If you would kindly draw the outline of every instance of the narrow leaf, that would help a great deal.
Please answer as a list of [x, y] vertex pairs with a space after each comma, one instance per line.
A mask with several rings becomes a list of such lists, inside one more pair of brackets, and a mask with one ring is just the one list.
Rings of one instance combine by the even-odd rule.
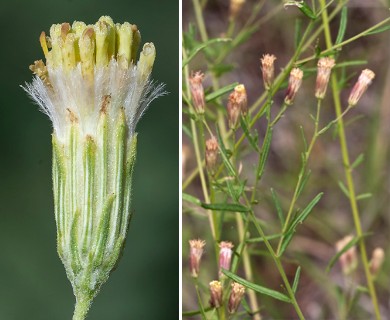
[[299, 43], [300, 43], [301, 38], [302, 20], [300, 19], [296, 19], [295, 24], [294, 44], [294, 46], [295, 50], [297, 48]]
[[261, 177], [264, 171], [266, 161], [268, 157], [270, 147], [272, 138], [273, 129], [269, 126], [267, 129], [266, 135], [264, 138], [263, 144], [261, 150], [259, 162], [259, 166], [258, 166], [256, 174], [259, 180], [260, 180]]
[[332, 257], [326, 268], [326, 272], [327, 274], [338, 260], [342, 254], [352, 247], [357, 244], [360, 239], [360, 237], [355, 237], [350, 241], [348, 243], [343, 249], [336, 253], [336, 255]]
[[217, 211], [221, 211], [240, 212], [248, 212], [251, 210], [250, 209], [244, 206], [239, 204], [219, 203], [211, 203], [213, 204], [202, 203], [201, 206], [206, 209]]
[[361, 153], [352, 164], [351, 167], [351, 169], [353, 169], [360, 165], [364, 160], [364, 155], [365, 154]]
[[259, 148], [257, 144], [257, 142], [250, 133], [248, 128], [246, 119], [242, 117], [241, 116], [240, 121], [241, 127], [243, 130], [247, 139], [252, 147], [256, 152], [259, 152]]
[[298, 286], [300, 278], [301, 267], [299, 266], [298, 265], [294, 279], [294, 281], [292, 287], [293, 292], [296, 293]]
[[219, 146], [219, 149], [221, 153], [222, 159], [226, 168], [228, 169], [230, 175], [234, 176], [235, 178], [236, 174], [235, 171], [232, 165], [229, 160], [229, 158], [227, 155], [227, 151], [225, 147], [222, 139], [220, 133], [218, 126], [216, 126], [216, 129]]
[[304, 189], [304, 186], [305, 188], [307, 182], [311, 175], [311, 170], [308, 170], [308, 171], [305, 175], [300, 185], [297, 193], [297, 196], [298, 198]]
[[193, 204], [201, 206], [202, 205], [201, 201], [197, 198], [193, 196], [183, 192], [182, 195], [182, 199], [185, 201], [193, 203]]
[[238, 82], [233, 82], [235, 83], [230, 84], [219, 89], [207, 95], [206, 96], [205, 98], [206, 102], [209, 102], [216, 99], [221, 96], [233, 90], [238, 84]]
[[338, 44], [342, 42], [344, 38], [345, 33], [347, 24], [347, 20], [348, 16], [347, 6], [344, 6], [342, 9], [341, 13], [340, 24], [338, 33], [335, 44]]
[[386, 25], [388, 26], [384, 26], [373, 30], [367, 33], [366, 34], [366, 35], [370, 35], [380, 33], [386, 31], [390, 29], [390, 25]]
[[187, 59], [183, 60], [182, 64], [182, 68], [184, 68], [200, 51], [211, 45], [215, 43], [222, 42], [227, 42], [232, 40], [233, 39], [225, 38], [214, 38], [216, 39], [212, 39], [201, 44], [194, 48]]
[[271, 188], [271, 192], [273, 201], [276, 209], [277, 211], [278, 217], [280, 221], [282, 226], [284, 225], [284, 221], [285, 221], [283, 212], [281, 206], [280, 201], [276, 193], [273, 188]]
[[[247, 243], [251, 243], [264, 242], [264, 238], [262, 237], [259, 237], [255, 238], [251, 238], [246, 240]], [[271, 235], [264, 237], [268, 240], [271, 240], [279, 238], [283, 235], [281, 234], [277, 234], [273, 235]]]
[[222, 268], [222, 272], [228, 277], [234, 281], [238, 283], [239, 283], [247, 288], [259, 293], [266, 295], [267, 295], [281, 301], [290, 303], [291, 301], [289, 297], [277, 291], [258, 285], [248, 281], [234, 274], [227, 270], [223, 269]]
[[369, 198], [372, 196], [372, 193], [363, 193], [365, 194], [361, 194], [356, 197], [356, 200], [359, 200], [357, 201]]
[[341, 190], [348, 199], [349, 197], [349, 192], [345, 185], [344, 185], [342, 181], [341, 182], [339, 179], [338, 184]]

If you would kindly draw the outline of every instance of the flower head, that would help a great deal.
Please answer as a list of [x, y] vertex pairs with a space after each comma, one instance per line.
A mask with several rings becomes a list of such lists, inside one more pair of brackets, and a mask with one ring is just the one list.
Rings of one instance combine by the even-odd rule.
[[244, 84], [240, 84], [235, 87], [233, 92], [229, 95], [229, 99], [227, 105], [227, 109], [229, 124], [230, 128], [235, 129], [237, 126], [240, 115], [246, 115], [247, 113], [247, 96]]
[[195, 110], [198, 114], [203, 114], [205, 111], [205, 100], [203, 82], [204, 78], [204, 74], [199, 71], [192, 74], [189, 80], [190, 84], [190, 88], [192, 96], [194, 106]]
[[209, 283], [210, 295], [210, 305], [215, 308], [218, 308], [222, 306], [222, 285], [220, 281], [213, 281]]
[[329, 81], [331, 70], [335, 65], [335, 60], [332, 58], [328, 57], [324, 57], [319, 59], [317, 66], [317, 74], [316, 83], [315, 94], [316, 98], [321, 99], [322, 99], [326, 96], [325, 95]]
[[119, 261], [129, 227], [132, 177], [136, 153], [136, 125], [151, 101], [163, 94], [163, 85], [155, 86], [150, 77], [156, 54], [154, 43], [145, 43], [137, 60], [137, 54], [141, 40], [138, 28], [130, 23], [115, 24], [109, 16], [103, 16], [93, 26], [80, 22], [56, 24], [51, 26], [49, 37], [42, 31], [40, 41], [46, 61], [36, 60], [30, 68], [36, 76], [31, 83], [25, 85], [24, 89], [52, 121], [54, 132], [52, 136], [53, 152], [53, 182], [55, 213], [57, 228], [57, 248], [76, 297], [76, 311], [86, 314], [92, 301]]
[[269, 54], [266, 54], [260, 59], [261, 63], [261, 67], [263, 78], [264, 85], [266, 90], [270, 90], [274, 80], [274, 62], [277, 58], [273, 55]]
[[219, 258], [219, 275], [220, 279], [223, 275], [222, 270], [223, 269], [229, 270], [230, 268], [231, 261], [233, 250], [232, 252], [233, 244], [230, 242], [222, 241], [219, 245], [220, 249]]
[[376, 276], [379, 272], [381, 268], [385, 258], [385, 253], [383, 249], [379, 247], [377, 249], [376, 247], [372, 253], [372, 257], [370, 263], [370, 271], [373, 276]]
[[228, 304], [228, 312], [232, 314], [236, 312], [238, 308], [245, 293], [245, 287], [239, 283], [233, 282], [231, 285], [231, 291]]
[[354, 106], [356, 105], [368, 87], [371, 83], [375, 76], [374, 72], [368, 69], [364, 69], [366, 70], [363, 70], [352, 90], [349, 97], [348, 101], [349, 105]]
[[204, 240], [196, 239], [198, 240], [191, 240], [189, 241], [190, 247], [190, 262], [189, 264], [192, 277], [197, 278], [199, 273], [201, 257], [202, 257], [205, 244], [206, 244]]
[[206, 141], [205, 146], [206, 144], [205, 157], [206, 167], [209, 171], [212, 174], [216, 166], [218, 158], [218, 144], [217, 140], [214, 136], [207, 140]]
[[297, 68], [293, 68], [290, 73], [289, 81], [287, 90], [285, 98], [285, 103], [289, 105], [290, 105], [294, 102], [295, 96], [299, 89], [302, 83], [303, 73], [302, 69]]
[[[339, 259], [344, 275], [348, 275], [356, 269], [357, 267], [358, 262], [356, 248], [357, 247], [353, 246], [348, 249], [342, 254], [341, 255]], [[338, 253], [339, 252], [341, 251], [352, 241], [353, 237], [352, 235], [348, 235], [342, 239], [337, 242], [335, 246]]]

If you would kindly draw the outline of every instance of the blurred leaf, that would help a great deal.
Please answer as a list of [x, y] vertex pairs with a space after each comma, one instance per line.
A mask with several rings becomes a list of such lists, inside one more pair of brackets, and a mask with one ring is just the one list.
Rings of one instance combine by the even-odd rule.
[[235, 67], [235, 65], [231, 64], [216, 64], [218, 65], [213, 65], [211, 68], [211, 70], [215, 75], [218, 78], [222, 76], [224, 74], [233, 71]]
[[348, 199], [349, 197], [349, 192], [348, 190], [342, 181], [340, 181], [339, 179], [338, 184], [341, 190]]
[[[182, 312], [182, 317], [190, 317], [201, 314], [202, 312], [202, 310], [193, 310], [195, 311], [190, 311]], [[214, 309], [213, 307], [206, 307], [208, 308], [204, 308], [205, 313], [206, 312], [210, 311]]]
[[341, 13], [340, 24], [338, 33], [335, 44], [338, 44], [342, 42], [343, 41], [346, 29], [348, 16], [347, 6], [344, 6], [342, 9]]
[[277, 291], [258, 285], [248, 281], [234, 274], [227, 270], [223, 269], [222, 268], [222, 272], [228, 277], [234, 281], [238, 283], [239, 283], [247, 288], [259, 293], [267, 295], [281, 301], [290, 303], [291, 301], [289, 297]]
[[350, 165], [351, 169], [353, 169], [360, 165], [364, 160], [364, 155], [362, 152], [351, 165], [351, 167]]
[[272, 197], [275, 207], [277, 210], [278, 217], [281, 223], [282, 228], [283, 226], [285, 221], [283, 212], [281, 206], [280, 201], [276, 193], [272, 187], [271, 190]]
[[248, 141], [252, 147], [257, 153], [260, 151], [258, 146], [257, 143], [257, 139], [252, 136], [249, 131], [247, 124], [246, 118], [242, 117], [240, 117], [240, 123], [246, 137]]
[[197, 198], [193, 196], [183, 192], [182, 195], [182, 199], [185, 201], [187, 201], [200, 206], [202, 205], [202, 202]]
[[221, 153], [222, 159], [225, 165], [229, 172], [232, 176], [236, 177], [236, 174], [234, 169], [232, 165], [229, 160], [229, 157], [227, 156], [227, 152], [222, 139], [220, 133], [218, 126], [216, 126], [217, 138], [218, 138], [219, 148]]
[[206, 102], [209, 102], [231, 91], [240, 83], [236, 82], [233, 82], [235, 83], [230, 84], [219, 89], [207, 95], [206, 96], [205, 98]]
[[367, 33], [366, 35], [370, 35], [380, 33], [385, 31], [390, 30], [390, 25], [386, 25], [388, 26], [384, 26], [373, 30]]
[[259, 162], [259, 165], [257, 169], [256, 175], [260, 181], [260, 179], [264, 171], [266, 161], [268, 157], [272, 136], [273, 129], [272, 128], [268, 126], [267, 129], [266, 134], [264, 138], [263, 143], [261, 150]]
[[[246, 240], [247, 243], [253, 243], [260, 242], [264, 242], [264, 238], [263, 237], [259, 237], [257, 238], [251, 238]], [[273, 235], [270, 235], [265, 237], [267, 240], [271, 240], [279, 238], [283, 235], [281, 234], [277, 234]]]
[[352, 247], [357, 244], [360, 239], [360, 237], [354, 237], [352, 240], [347, 243], [347, 244], [343, 249], [336, 253], [336, 255], [332, 257], [326, 268], [326, 272], [327, 274], [330, 270], [338, 260], [342, 254]]
[[194, 48], [189, 55], [189, 57], [182, 62], [182, 68], [184, 68], [200, 51], [213, 44], [220, 42], [226, 42], [231, 41], [231, 39], [225, 38], [214, 38], [216, 39], [212, 39], [201, 44]]
[[294, 281], [292, 287], [293, 292], [296, 293], [298, 286], [300, 278], [301, 267], [299, 266], [298, 265], [294, 279]]
[[201, 203], [201, 205], [203, 208], [215, 211], [220, 211], [239, 212], [249, 212], [250, 210], [251, 209], [239, 204], [221, 203], [213, 203], [211, 204]]
[[365, 194], [361, 194], [357, 196], [356, 195], [356, 199], [357, 201], [365, 199], [372, 197], [372, 193], [363, 193]]
[[300, 44], [301, 38], [302, 20], [298, 18], [298, 19], [295, 20], [295, 27], [294, 42], [294, 46], [295, 50], [297, 49], [299, 42]]
[[304, 131], [303, 126], [300, 126], [300, 130], [302, 138], [304, 145], [304, 151], [306, 152], [308, 147], [307, 146], [307, 142]]
[[191, 131], [185, 123], [182, 123], [182, 129], [185, 134], [192, 140], [192, 133]]

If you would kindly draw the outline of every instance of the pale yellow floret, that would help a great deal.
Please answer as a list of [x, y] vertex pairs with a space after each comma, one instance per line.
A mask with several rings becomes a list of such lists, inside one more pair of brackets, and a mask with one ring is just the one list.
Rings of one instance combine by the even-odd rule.
[[133, 37], [132, 26], [130, 23], [126, 22], [122, 24], [116, 24], [117, 40], [117, 59], [120, 66], [127, 69], [132, 57], [131, 56], [131, 49], [133, 41]]
[[116, 38], [115, 25], [111, 17], [107, 16], [103, 16], [98, 20], [105, 23], [109, 26], [108, 31], [107, 39], [108, 43], [107, 52], [109, 61], [116, 53]]
[[73, 33], [68, 33], [65, 40], [62, 48], [63, 66], [63, 67], [65, 71], [69, 71], [75, 67], [77, 63], [77, 55], [76, 51], [77, 43], [77, 36]]
[[131, 52], [131, 58], [134, 64], [137, 59], [137, 56], [139, 48], [141, 41], [141, 35], [136, 25], [132, 25], [133, 36]]
[[156, 53], [155, 48], [153, 43], [145, 43], [138, 62], [137, 67], [142, 80], [145, 80], [150, 74], [151, 73], [154, 62], [156, 55]]
[[51, 43], [52, 47], [50, 60], [47, 61], [47, 64], [52, 66], [53, 68], [58, 67], [62, 65], [62, 51], [61, 49], [63, 45], [63, 40], [61, 36], [61, 31], [62, 25], [60, 24], [53, 24], [50, 29], [50, 33]]
[[84, 31], [87, 27], [85, 23], [81, 21], [74, 21], [72, 25], [72, 32], [74, 32], [76, 34], [77, 38], [81, 38], [82, 35]]
[[99, 67], [103, 66], [103, 67], [107, 65], [109, 61], [108, 50], [109, 45], [110, 25], [103, 21], [98, 21], [94, 26], [96, 41], [96, 66]]
[[95, 48], [94, 36], [94, 32], [93, 28], [86, 28], [82, 36], [80, 37], [79, 42], [80, 57], [82, 72], [83, 76], [88, 79], [92, 81], [94, 74], [94, 64], [95, 60], [94, 56]]

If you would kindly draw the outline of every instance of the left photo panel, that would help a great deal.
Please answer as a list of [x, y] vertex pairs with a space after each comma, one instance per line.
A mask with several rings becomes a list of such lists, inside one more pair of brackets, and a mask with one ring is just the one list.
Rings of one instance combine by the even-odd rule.
[[61, 320], [106, 319], [176, 319], [179, 312], [179, 107], [178, 103], [179, 73], [179, 2], [150, 0], [135, 2], [120, 0], [101, 2], [89, 0], [81, 2], [40, 0], [22, 5], [7, 0], [1, 6], [0, 15], [8, 49], [0, 50], [4, 76], [1, 80], [0, 143], [0, 248], [2, 255], [0, 262], [0, 319], [57, 319]]

